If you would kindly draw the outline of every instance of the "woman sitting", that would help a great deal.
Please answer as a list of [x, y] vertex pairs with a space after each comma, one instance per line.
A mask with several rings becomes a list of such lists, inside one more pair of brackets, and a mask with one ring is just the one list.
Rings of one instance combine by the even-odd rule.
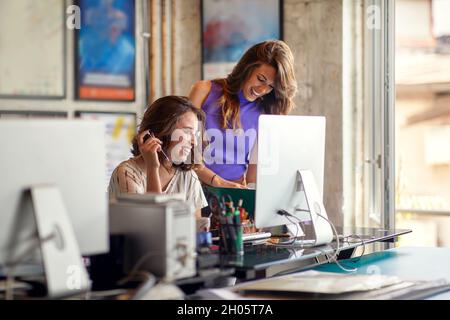
[[111, 199], [122, 193], [136, 193], [143, 194], [147, 192], [168, 194], [181, 193], [185, 195], [185, 199], [193, 204], [196, 210], [197, 225], [199, 229], [205, 229], [207, 221], [201, 219], [201, 208], [208, 206], [196, 173], [193, 170], [195, 166], [193, 148], [197, 143], [198, 134], [204, 130], [198, 127], [204, 124], [204, 112], [194, 106], [186, 97], [168, 96], [156, 100], [145, 112], [137, 134], [134, 138], [132, 152], [134, 157], [119, 164], [112, 173], [108, 192]]

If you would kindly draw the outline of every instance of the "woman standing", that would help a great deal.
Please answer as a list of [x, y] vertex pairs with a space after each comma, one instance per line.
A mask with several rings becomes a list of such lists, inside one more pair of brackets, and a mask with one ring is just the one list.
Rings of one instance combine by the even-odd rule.
[[250, 159], [250, 155], [256, 153], [256, 144], [258, 128], [258, 119], [261, 114], [269, 114], [284, 115], [289, 113], [294, 107], [293, 99], [297, 90], [297, 85], [294, 72], [294, 60], [291, 50], [282, 40], [270, 40], [255, 45], [246, 51], [231, 73], [226, 78], [220, 79], [200, 81], [194, 84], [189, 95], [190, 99], [196, 107], [201, 108], [206, 114], [205, 130], [211, 140], [210, 149], [205, 150], [204, 154], [205, 166], [196, 172], [203, 183], [218, 187], [244, 187], [249, 183], [254, 183], [256, 179], [256, 163]]

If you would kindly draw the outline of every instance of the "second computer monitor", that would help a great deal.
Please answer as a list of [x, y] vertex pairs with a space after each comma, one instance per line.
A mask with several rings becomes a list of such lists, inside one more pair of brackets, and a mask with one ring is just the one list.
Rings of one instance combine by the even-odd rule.
[[325, 154], [325, 135], [326, 121], [325, 117], [313, 116], [294, 116], [262, 115], [259, 120], [257, 173], [255, 216], [255, 223], [257, 228], [272, 227], [289, 224], [289, 220], [284, 216], [277, 214], [277, 210], [284, 210], [296, 216], [298, 220], [307, 223], [311, 218], [311, 214], [296, 210], [296, 208], [307, 209], [308, 205], [304, 193], [297, 191], [299, 175], [298, 171], [303, 170], [311, 171], [317, 186], [320, 200], [323, 200], [324, 162]]
[[109, 248], [108, 239], [108, 225], [107, 196], [104, 186], [106, 169], [104, 129], [102, 124], [94, 121], [80, 120], [40, 120], [0, 120], [0, 202], [1, 206], [0, 219], [0, 267], [7, 262], [9, 256], [14, 255], [16, 246], [30, 247], [36, 242], [34, 217], [32, 211], [24, 197], [26, 191], [34, 186], [49, 185], [55, 186], [60, 191], [71, 221], [81, 254], [90, 255], [107, 252]]

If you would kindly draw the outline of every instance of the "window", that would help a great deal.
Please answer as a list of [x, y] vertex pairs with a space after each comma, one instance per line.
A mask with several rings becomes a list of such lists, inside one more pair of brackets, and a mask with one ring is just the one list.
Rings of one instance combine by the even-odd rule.
[[394, 5], [392, 1], [384, 0], [344, 0], [344, 44], [343, 48], [344, 70], [343, 74], [344, 120], [344, 198], [345, 226], [376, 227], [385, 229], [394, 228], [394, 159], [394, 98], [395, 94], [394, 81]]
[[401, 237], [400, 245], [429, 246], [450, 246], [450, 236], [448, 232], [450, 225], [450, 65], [450, 22], [447, 17], [450, 10], [450, 2], [445, 0], [396, 0], [396, 107], [395, 113], [396, 141], [396, 152], [395, 157], [397, 170], [396, 179], [396, 222], [399, 228], [413, 229], [412, 237]]

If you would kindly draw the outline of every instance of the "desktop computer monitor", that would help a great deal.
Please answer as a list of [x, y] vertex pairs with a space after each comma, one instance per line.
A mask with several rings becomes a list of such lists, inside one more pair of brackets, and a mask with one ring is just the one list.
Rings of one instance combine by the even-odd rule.
[[[331, 229], [326, 220], [317, 218], [318, 213], [326, 217], [326, 212], [323, 206], [323, 195], [326, 117], [312, 116], [295, 116], [261, 115], [259, 119], [257, 169], [255, 208], [255, 224], [257, 228], [264, 228], [296, 224], [301, 221], [305, 225], [311, 225], [318, 238], [318, 231], [326, 230], [326, 237], [317, 240], [322, 243], [331, 241], [332, 237]], [[299, 182], [303, 179], [306, 188], [313, 185], [313, 192], [309, 194], [315, 200], [307, 199], [306, 192], [299, 192]], [[284, 210], [296, 217], [295, 219], [278, 214], [278, 210]], [[299, 176], [302, 171], [305, 176]]]
[[[79, 120], [48, 120], [0, 120], [0, 207], [0, 267], [6, 265], [13, 249], [19, 246], [28, 247], [36, 240], [36, 224], [31, 206], [25, 204], [24, 197], [25, 191], [35, 185], [50, 184], [59, 189], [75, 234], [79, 249], [82, 255], [91, 255], [106, 252], [109, 246], [108, 235], [107, 195], [104, 188], [106, 162], [105, 153], [104, 128], [102, 124], [95, 121]], [[30, 263], [41, 260], [35, 249], [32, 261], [25, 261]]]

